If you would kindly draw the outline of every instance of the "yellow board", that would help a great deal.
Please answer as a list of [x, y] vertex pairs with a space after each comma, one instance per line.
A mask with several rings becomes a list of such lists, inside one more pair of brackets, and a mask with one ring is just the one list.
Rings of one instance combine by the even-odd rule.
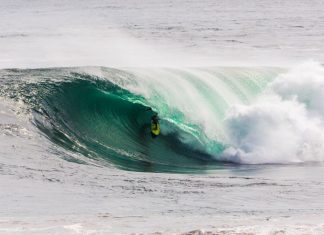
[[156, 123], [151, 123], [151, 130], [152, 134], [156, 135], [156, 136], [160, 134], [160, 127], [159, 123], [155, 124]]

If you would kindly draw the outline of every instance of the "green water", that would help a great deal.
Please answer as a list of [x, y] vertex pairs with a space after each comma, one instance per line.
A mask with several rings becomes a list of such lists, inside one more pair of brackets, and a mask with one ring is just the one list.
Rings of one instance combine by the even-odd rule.
[[[70, 151], [79, 153], [86, 157], [101, 161], [105, 164], [127, 170], [155, 172], [186, 172], [199, 173], [233, 166], [233, 164], [219, 161], [217, 156], [225, 149], [226, 143], [220, 138], [211, 138], [199, 121], [209, 114], [214, 117], [210, 122], [210, 127], [216, 129], [215, 133], [221, 133], [221, 121], [227, 109], [234, 100], [246, 103], [265, 87], [266, 83], [274, 77], [275, 72], [263, 71], [256, 73], [263, 78], [258, 80], [245, 70], [240, 70], [238, 75], [235, 69], [230, 74], [236, 76], [235, 80], [226, 73], [226, 69], [198, 69], [194, 71], [169, 69], [143, 70], [121, 70], [101, 68], [102, 76], [93, 75], [73, 69], [12, 70], [8, 70], [2, 77], [6, 77], [6, 82], [1, 95], [24, 101], [31, 111], [33, 123], [39, 128], [40, 132], [52, 142]], [[150, 134], [150, 121], [154, 110], [160, 114], [161, 135], [153, 139]], [[147, 107], [152, 107], [153, 111], [147, 111]], [[163, 80], [163, 76], [171, 80]]]

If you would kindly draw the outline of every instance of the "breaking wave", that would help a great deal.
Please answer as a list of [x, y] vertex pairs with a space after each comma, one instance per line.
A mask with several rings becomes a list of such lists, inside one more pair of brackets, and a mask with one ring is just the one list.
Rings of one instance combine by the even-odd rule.
[[[96, 159], [115, 167], [128, 170], [162, 172], [198, 172], [228, 167], [237, 164], [292, 163], [324, 160], [324, 125], [324, 106], [322, 101], [324, 97], [324, 68], [316, 63], [310, 62], [287, 71], [279, 68], [233, 68], [229, 67], [207, 68], [134, 68], [116, 69], [100, 67], [65, 68], [22, 70], [2, 70], [1, 96], [24, 102], [32, 114], [32, 121], [50, 141], [70, 151], [79, 153], [86, 157]], [[154, 111], [159, 114], [161, 121], [161, 135], [153, 140], [150, 134], [150, 119]], [[153, 111], [147, 111], [149, 106]]]

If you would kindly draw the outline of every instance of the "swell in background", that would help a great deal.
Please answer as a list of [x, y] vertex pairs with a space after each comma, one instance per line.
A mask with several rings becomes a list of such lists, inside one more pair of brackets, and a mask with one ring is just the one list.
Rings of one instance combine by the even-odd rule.
[[90, 2], [84, 1], [71, 1], [65, 0], [57, 2], [52, 0], [42, 1], [36, 1], [11, 0], [2, 2], [0, 12], [1, 16], [0, 27], [0, 68], [30, 68], [80, 66], [166, 66], [211, 66], [224, 65], [233, 66], [254, 65], [277, 66], [281, 67], [312, 58], [322, 62], [324, 53], [323, 47], [324, 35], [322, 24], [324, 3], [320, 0], [311, 0], [306, 2], [302, 0], [292, 1], [272, 1], [270, 5], [267, 0], [229, 1], [218, 0], [190, 1], [162, 1], [156, 0], [148, 2], [138, 1], [109, 1], [95, 0]]

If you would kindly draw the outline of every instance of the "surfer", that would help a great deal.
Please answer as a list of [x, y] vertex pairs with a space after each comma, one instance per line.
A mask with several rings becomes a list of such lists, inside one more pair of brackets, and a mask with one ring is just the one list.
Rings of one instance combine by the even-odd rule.
[[158, 115], [155, 113], [151, 118], [151, 134], [153, 138], [157, 137], [160, 133], [160, 127]]
[[[151, 134], [152, 138], [153, 138], [157, 137], [160, 133], [160, 127], [158, 114], [155, 111], [153, 115], [151, 118]], [[149, 110], [154, 111], [150, 108], [146, 109]]]

